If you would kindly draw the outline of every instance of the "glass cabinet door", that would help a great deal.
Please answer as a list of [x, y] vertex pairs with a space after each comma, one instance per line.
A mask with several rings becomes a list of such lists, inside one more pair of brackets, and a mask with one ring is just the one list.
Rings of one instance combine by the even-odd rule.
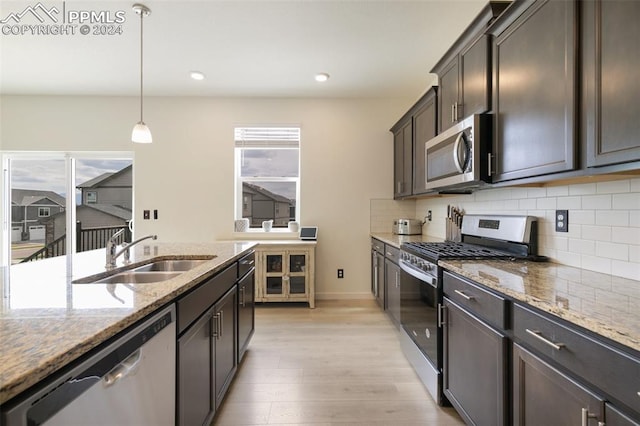
[[307, 263], [307, 256], [304, 254], [289, 254], [288, 260], [289, 262], [289, 294], [294, 295], [304, 295], [307, 291], [306, 273]]
[[284, 273], [283, 262], [285, 258], [282, 254], [267, 254], [265, 259], [266, 261], [266, 295], [280, 296], [284, 294]]
[[283, 262], [283, 255], [279, 254], [267, 254], [266, 257], [266, 273], [283, 273], [283, 268], [282, 266]]

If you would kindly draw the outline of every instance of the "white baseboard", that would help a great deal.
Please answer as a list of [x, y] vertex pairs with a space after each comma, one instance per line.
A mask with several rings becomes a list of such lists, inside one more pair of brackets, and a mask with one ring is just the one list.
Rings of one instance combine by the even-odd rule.
[[320, 293], [316, 292], [315, 297], [316, 300], [370, 300], [374, 298], [370, 292], [354, 292], [350, 293], [344, 292], [328, 292]]

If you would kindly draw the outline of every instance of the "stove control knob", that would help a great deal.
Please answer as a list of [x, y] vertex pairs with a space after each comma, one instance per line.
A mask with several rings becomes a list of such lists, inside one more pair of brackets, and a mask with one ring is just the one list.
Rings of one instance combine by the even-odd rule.
[[432, 271], [433, 269], [433, 265], [429, 263], [425, 263], [425, 268], [423, 268], [427, 271]]

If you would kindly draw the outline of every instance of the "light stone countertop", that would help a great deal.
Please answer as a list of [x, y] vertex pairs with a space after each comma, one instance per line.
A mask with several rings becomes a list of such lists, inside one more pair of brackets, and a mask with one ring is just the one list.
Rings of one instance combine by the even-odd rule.
[[[153, 258], [214, 258], [170, 280], [151, 284], [76, 284], [71, 281], [91, 275], [105, 273], [105, 249], [75, 254], [71, 275], [67, 273], [66, 256], [12, 266], [10, 278], [5, 267], [2, 271], [0, 317], [0, 405], [113, 336], [162, 307], [174, 301], [178, 296], [231, 263], [257, 244], [254, 242], [219, 242], [201, 244], [179, 243], [154, 243], [137, 245], [132, 250], [133, 265], [146, 263]], [[119, 257], [118, 270], [123, 266]]]
[[515, 299], [570, 322], [633, 350], [636, 356], [640, 356], [640, 282], [629, 279], [549, 262], [541, 262], [498, 260], [449, 260], [439, 260], [439, 265], [446, 269], [468, 278]]
[[[502, 260], [448, 260], [439, 260], [439, 265], [517, 300], [528, 304], [611, 340], [636, 352], [640, 352], [640, 282], [638, 281], [549, 262], [514, 261]], [[444, 240], [433, 237], [419, 235], [403, 236], [388, 233], [371, 233], [372, 237], [399, 248], [403, 242], [426, 241], [435, 242]]]
[[370, 233], [371, 237], [375, 238], [385, 243], [385, 244], [389, 244], [397, 248], [400, 248], [400, 245], [405, 242], [441, 242], [445, 241], [441, 238], [421, 235], [398, 235], [390, 233]]

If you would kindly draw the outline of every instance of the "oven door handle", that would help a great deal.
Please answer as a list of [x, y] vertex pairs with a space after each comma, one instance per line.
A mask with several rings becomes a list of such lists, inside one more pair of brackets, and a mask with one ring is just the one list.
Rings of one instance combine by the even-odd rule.
[[427, 275], [423, 273], [417, 271], [413, 268], [402, 261], [399, 262], [400, 268], [405, 272], [423, 282], [427, 283], [433, 287], [437, 287], [436, 278]]

